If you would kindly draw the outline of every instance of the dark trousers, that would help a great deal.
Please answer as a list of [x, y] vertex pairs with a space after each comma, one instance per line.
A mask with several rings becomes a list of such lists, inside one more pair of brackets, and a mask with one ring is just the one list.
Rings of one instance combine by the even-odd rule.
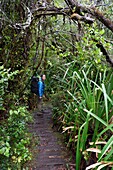
[[42, 99], [38, 98], [38, 111], [42, 111], [43, 109], [43, 99], [41, 98]]

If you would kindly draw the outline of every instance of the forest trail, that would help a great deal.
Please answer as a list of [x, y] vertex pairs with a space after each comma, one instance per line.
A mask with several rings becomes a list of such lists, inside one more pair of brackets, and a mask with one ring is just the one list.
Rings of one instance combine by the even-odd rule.
[[64, 144], [63, 140], [62, 135], [53, 128], [52, 114], [52, 110], [51, 107], [47, 106], [45, 106], [44, 109], [45, 110], [43, 114], [41, 116], [36, 109], [33, 113], [34, 121], [30, 126], [30, 132], [34, 134], [36, 138], [38, 138], [39, 143], [35, 146], [35, 151], [33, 151], [34, 155], [34, 157], [29, 166], [29, 170], [75, 170], [74, 164], [75, 163], [70, 160], [71, 156], [70, 152], [66, 147]]

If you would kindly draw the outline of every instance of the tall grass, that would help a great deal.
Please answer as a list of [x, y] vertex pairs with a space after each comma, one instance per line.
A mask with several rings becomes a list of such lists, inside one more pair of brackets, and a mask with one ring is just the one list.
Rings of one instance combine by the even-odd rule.
[[[96, 82], [89, 79], [84, 71], [82, 71], [82, 74], [77, 72], [75, 72], [76, 77], [76, 81], [78, 86], [81, 93], [81, 99], [82, 100], [78, 101], [83, 103], [81, 111], [82, 112], [81, 117], [82, 115], [84, 110], [87, 114], [84, 113], [86, 118], [84, 120], [84, 124], [82, 124], [78, 132], [77, 153], [76, 151], [76, 170], [79, 170], [80, 168], [80, 164], [83, 152], [84, 151], [86, 150], [87, 144], [86, 146], [86, 141], [88, 141], [88, 128], [93, 130], [92, 131], [94, 132], [92, 136], [92, 142], [94, 142], [94, 144], [97, 140], [97, 136], [105, 127], [109, 128], [106, 130], [108, 130], [112, 133], [113, 132], [113, 128], [109, 125], [109, 111], [112, 107], [113, 109], [113, 102], [109, 96], [108, 95], [103, 81], [102, 79], [99, 85]], [[107, 143], [102, 150], [100, 155], [98, 161], [102, 161], [103, 155], [108, 154], [106, 158], [110, 158], [112, 151], [109, 154], [108, 152], [108, 148], [109, 150], [112, 145], [112, 136], [108, 141]], [[73, 99], [75, 99], [75, 103], [77, 100], [73, 95]], [[82, 129], [84, 125], [84, 129], [82, 131]], [[110, 105], [111, 107], [109, 108], [108, 106]], [[98, 79], [97, 77], [96, 75], [96, 79]], [[85, 140], [82, 139], [84, 138]]]
[[[60, 83], [60, 87], [65, 93], [64, 107], [60, 112], [61, 119], [63, 128], [63, 132], [68, 135], [69, 139], [67, 144], [75, 149], [76, 157], [76, 170], [82, 169], [86, 166], [91, 164], [90, 159], [91, 153], [99, 151], [95, 149], [100, 149], [100, 153], [95, 153], [95, 157], [99, 163], [95, 165], [101, 168], [105, 166], [112, 166], [111, 160], [113, 160], [112, 143], [113, 126], [110, 121], [113, 114], [113, 96], [112, 92], [113, 88], [113, 75], [105, 71], [101, 73], [99, 71], [92, 69], [92, 66], [89, 67], [89, 69], [82, 68], [81, 70], [75, 70], [73, 65], [70, 64], [66, 70], [62, 68], [62, 72], [64, 72], [63, 78], [58, 78]], [[103, 148], [103, 144], [97, 145], [95, 144], [99, 141], [107, 141]], [[81, 163], [83, 159], [87, 162], [81, 168]], [[90, 146], [90, 142], [92, 142], [94, 146]], [[107, 165], [105, 164], [107, 161]], [[91, 149], [89, 148], [94, 147]]]

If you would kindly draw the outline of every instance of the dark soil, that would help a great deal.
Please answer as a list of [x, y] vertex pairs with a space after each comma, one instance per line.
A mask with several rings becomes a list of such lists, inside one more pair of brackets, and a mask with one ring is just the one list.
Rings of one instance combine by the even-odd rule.
[[[47, 106], [45, 106], [44, 109], [44, 113], [40, 114], [36, 109], [33, 113], [34, 119], [33, 125], [32, 123], [29, 127], [31, 133], [34, 134], [35, 138], [33, 139], [35, 139], [33, 143], [35, 143], [33, 151], [33, 160], [27, 165], [29, 168], [29, 170], [75, 170], [75, 168], [74, 161], [71, 160], [72, 154], [66, 147], [64, 143], [63, 135], [55, 130], [55, 128], [53, 128], [52, 114], [52, 110], [51, 107]], [[37, 145], [36, 143], [37, 141]]]

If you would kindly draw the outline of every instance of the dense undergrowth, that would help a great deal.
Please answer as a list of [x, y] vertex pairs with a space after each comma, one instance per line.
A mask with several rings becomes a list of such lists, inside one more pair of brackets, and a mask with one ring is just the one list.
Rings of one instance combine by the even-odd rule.
[[[9, 105], [4, 105], [8, 102], [7, 100], [9, 100], [8, 91], [8, 81], [12, 79], [13, 80], [15, 75], [18, 74], [18, 71], [12, 73], [10, 72], [2, 66], [0, 68], [1, 81], [0, 79], [0, 90], [1, 94], [0, 101], [0, 169], [5, 170], [12, 170], [16, 169], [20, 170], [26, 161], [31, 160], [32, 156], [30, 152], [31, 137], [31, 133], [30, 135], [27, 128], [28, 124], [28, 123], [32, 121], [32, 116], [25, 105], [18, 105], [18, 98], [13, 93], [11, 96], [13, 95], [15, 98], [16, 99], [15, 103], [13, 98], [13, 102], [9, 103], [10, 105], [10, 107], [7, 106]], [[6, 99], [6, 103], [4, 103], [4, 102]]]
[[[51, 74], [56, 68], [57, 73], [54, 72], [51, 82], [52, 95], [53, 109], [53, 117], [55, 124], [57, 124], [59, 130], [64, 134], [66, 141], [67, 146], [72, 149], [76, 157], [75, 162], [76, 166], [76, 170], [83, 169], [93, 169], [91, 168], [100, 169], [113, 169], [113, 141], [113, 102], [113, 79], [112, 68], [108, 67], [104, 58], [104, 56], [97, 47], [97, 44], [93, 41], [94, 39], [98, 40], [103, 43], [106, 49], [111, 48], [110, 44], [105, 42], [105, 39], [103, 35], [104, 31], [100, 30], [100, 32], [97, 27], [92, 28], [87, 26], [86, 25], [85, 29], [90, 31], [90, 33], [88, 32], [82, 37], [80, 41], [76, 42], [76, 54], [68, 53], [65, 54], [65, 62], [59, 59], [56, 63], [53, 64], [50, 70]], [[96, 34], [91, 34], [93, 30]]]
[[1, 157], [0, 162], [0, 167], [2, 170], [9, 169], [7, 170], [14, 169], [21, 169], [23, 164], [27, 161], [30, 160], [31, 160], [31, 156], [30, 149], [29, 150], [31, 140], [31, 136], [26, 128], [27, 127], [27, 123], [31, 121], [31, 116], [25, 108], [20, 106], [19, 107], [15, 107], [14, 110], [10, 110], [9, 113], [8, 119], [6, 121], [2, 121], [1, 123], [0, 130], [1, 137], [0, 138], [0, 153]]
[[93, 167], [109, 167], [113, 165], [113, 149], [112, 151], [113, 142], [112, 144], [113, 138], [113, 124], [112, 120], [113, 110], [113, 79], [112, 70], [106, 71], [101, 72], [95, 69], [91, 66], [87, 69], [83, 67], [79, 70], [75, 69], [71, 64], [64, 72], [64, 76], [59, 78], [59, 90], [56, 96], [53, 94], [53, 103], [54, 107], [53, 112], [54, 112], [53, 116], [54, 122], [58, 125], [60, 130], [64, 133], [66, 140], [67, 146], [71, 148], [76, 156], [76, 170], [82, 169], [87, 168], [85, 169], [90, 169]]

